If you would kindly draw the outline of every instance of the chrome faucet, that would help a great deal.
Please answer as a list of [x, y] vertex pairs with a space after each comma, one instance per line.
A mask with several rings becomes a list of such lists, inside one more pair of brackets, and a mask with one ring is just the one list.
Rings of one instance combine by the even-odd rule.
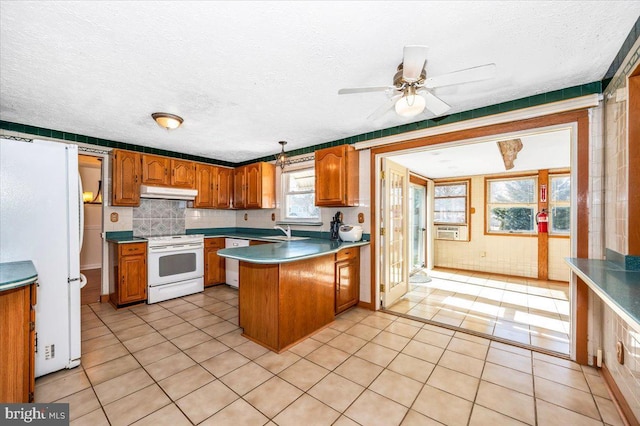
[[289, 225], [287, 225], [286, 230], [280, 226], [274, 226], [274, 230], [275, 229], [281, 230], [284, 233], [287, 238], [291, 238], [291, 230]]

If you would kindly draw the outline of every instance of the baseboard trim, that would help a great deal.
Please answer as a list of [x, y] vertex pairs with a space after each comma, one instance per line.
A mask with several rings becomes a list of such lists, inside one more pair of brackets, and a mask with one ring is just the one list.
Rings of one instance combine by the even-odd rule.
[[109, 302], [109, 295], [107, 294], [105, 295], [101, 295], [100, 297], [100, 301], [101, 303], [105, 303]]
[[358, 307], [374, 311], [375, 309], [374, 305], [370, 302], [367, 302], [359, 301], [357, 305]]
[[620, 414], [625, 425], [636, 426], [640, 426], [640, 424], [634, 414], [619, 388], [610, 372], [604, 363], [603, 364], [601, 369], [602, 375], [609, 390], [613, 397], [613, 401]]

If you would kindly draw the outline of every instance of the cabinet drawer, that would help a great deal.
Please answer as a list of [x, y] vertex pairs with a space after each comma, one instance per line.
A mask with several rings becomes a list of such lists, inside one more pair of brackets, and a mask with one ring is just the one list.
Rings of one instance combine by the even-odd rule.
[[119, 255], [122, 256], [145, 254], [146, 252], [146, 243], [125, 243], [119, 245]]
[[338, 261], [352, 259], [358, 256], [359, 251], [359, 247], [353, 247], [351, 248], [343, 249], [337, 252], [335, 260]]
[[204, 240], [204, 244], [205, 248], [221, 249], [224, 248], [225, 244], [225, 239], [223, 238], [205, 238]]

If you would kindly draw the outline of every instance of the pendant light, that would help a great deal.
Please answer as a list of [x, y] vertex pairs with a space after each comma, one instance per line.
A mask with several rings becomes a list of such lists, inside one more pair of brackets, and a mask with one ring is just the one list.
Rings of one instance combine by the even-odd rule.
[[283, 170], [286, 164], [287, 158], [284, 148], [287, 143], [286, 141], [279, 141], [278, 143], [282, 146], [281, 151], [276, 157], [276, 161], [275, 165], [278, 166]]

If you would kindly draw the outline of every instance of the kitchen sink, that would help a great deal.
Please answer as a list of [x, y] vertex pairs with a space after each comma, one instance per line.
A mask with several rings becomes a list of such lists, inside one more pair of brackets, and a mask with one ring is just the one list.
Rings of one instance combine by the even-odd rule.
[[267, 238], [275, 240], [286, 241], [292, 241], [309, 239], [309, 237], [305, 237], [293, 236], [289, 237], [282, 235], [278, 235], [280, 236], [270, 236], [265, 238]]

